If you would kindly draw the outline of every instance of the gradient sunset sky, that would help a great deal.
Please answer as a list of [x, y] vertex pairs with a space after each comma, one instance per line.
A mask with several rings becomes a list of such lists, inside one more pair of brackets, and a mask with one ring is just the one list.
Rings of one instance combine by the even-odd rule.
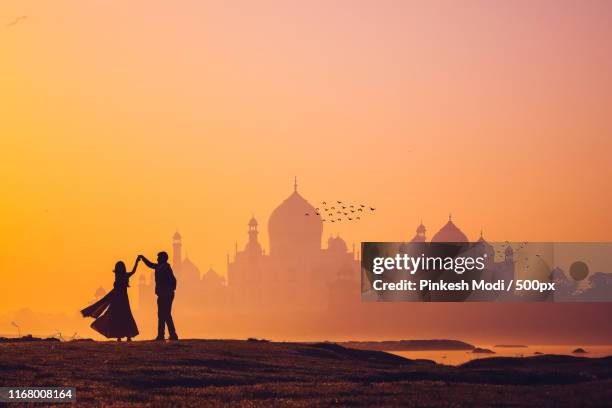
[[[0, 137], [3, 155], [0, 161], [0, 254], [2, 258], [0, 313], [26, 306], [36, 310], [74, 312], [87, 304], [98, 286], [110, 287], [114, 262], [120, 258], [131, 264], [138, 252], [153, 257], [158, 250], [170, 250], [171, 236], [179, 228], [189, 257], [204, 270], [211, 266], [224, 275], [226, 254], [245, 244], [248, 219], [253, 215], [260, 221], [260, 240], [267, 249], [267, 220], [271, 211], [293, 191], [293, 176], [298, 176], [299, 192], [313, 204], [328, 199], [368, 202], [377, 207], [378, 214], [359, 223], [325, 226], [324, 239], [338, 232], [349, 243], [364, 241], [397, 241], [410, 239], [421, 218], [432, 236], [446, 221], [449, 213], [468, 236], [476, 240], [481, 227], [487, 240], [546, 241], [610, 241], [612, 237], [612, 1], [199, 1], [3, 0], [0, 5]], [[28, 17], [8, 25], [22, 14]]]

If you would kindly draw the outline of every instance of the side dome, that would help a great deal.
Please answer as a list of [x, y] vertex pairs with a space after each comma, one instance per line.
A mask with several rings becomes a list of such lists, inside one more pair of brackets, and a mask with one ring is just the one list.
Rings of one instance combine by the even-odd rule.
[[311, 253], [321, 249], [321, 243], [323, 228], [323, 224], [320, 217], [315, 212], [315, 208], [306, 201], [295, 189], [293, 193], [276, 208], [270, 216], [268, 223], [270, 250], [270, 255], [290, 256], [301, 253]]
[[332, 252], [345, 253], [349, 250], [348, 249], [346, 243], [343, 239], [338, 236], [336, 237], [330, 237], [328, 240], [328, 250]]
[[225, 279], [218, 274], [211, 267], [204, 275], [202, 278], [203, 284], [208, 287], [212, 288], [225, 285]]
[[466, 243], [469, 241], [467, 237], [452, 221], [451, 215], [449, 216], [449, 220], [432, 238], [431, 242], [449, 242]]
[[185, 278], [195, 280], [200, 280], [200, 272], [198, 267], [187, 257], [182, 261], [180, 272], [182, 278], [185, 279]]

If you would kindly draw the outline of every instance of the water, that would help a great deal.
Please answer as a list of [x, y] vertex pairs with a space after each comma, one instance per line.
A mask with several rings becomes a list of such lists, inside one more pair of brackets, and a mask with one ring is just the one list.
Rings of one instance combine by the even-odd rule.
[[[585, 357], [602, 357], [612, 355], [612, 345], [530, 345], [526, 347], [517, 348], [497, 347], [493, 345], [479, 345], [478, 347], [492, 350], [496, 354], [479, 354], [466, 350], [446, 350], [424, 351], [390, 351], [389, 353], [395, 354], [410, 359], [427, 359], [432, 360], [440, 364], [451, 365], [459, 365], [472, 360], [480, 358], [499, 357], [523, 357], [534, 356], [536, 352], [546, 354], [565, 355], [569, 355]], [[588, 353], [586, 354], [574, 354], [571, 352], [577, 348], [584, 348]]]

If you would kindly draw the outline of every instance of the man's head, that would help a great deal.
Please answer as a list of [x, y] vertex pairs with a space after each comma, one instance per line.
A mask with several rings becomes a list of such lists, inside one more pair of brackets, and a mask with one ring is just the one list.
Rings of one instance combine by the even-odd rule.
[[157, 262], [158, 264], [162, 264], [167, 263], [169, 257], [167, 253], [164, 251], [162, 251], [157, 254]]

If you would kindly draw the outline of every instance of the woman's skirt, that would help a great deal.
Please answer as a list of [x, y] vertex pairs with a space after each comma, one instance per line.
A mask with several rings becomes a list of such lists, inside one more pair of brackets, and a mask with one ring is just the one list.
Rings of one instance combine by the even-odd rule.
[[94, 304], [82, 310], [82, 314], [87, 317], [93, 317], [97, 319], [91, 324], [92, 328], [104, 336], [108, 338], [135, 337], [139, 332], [135, 321], [132, 314], [127, 293], [127, 288], [115, 288], [104, 297]]

